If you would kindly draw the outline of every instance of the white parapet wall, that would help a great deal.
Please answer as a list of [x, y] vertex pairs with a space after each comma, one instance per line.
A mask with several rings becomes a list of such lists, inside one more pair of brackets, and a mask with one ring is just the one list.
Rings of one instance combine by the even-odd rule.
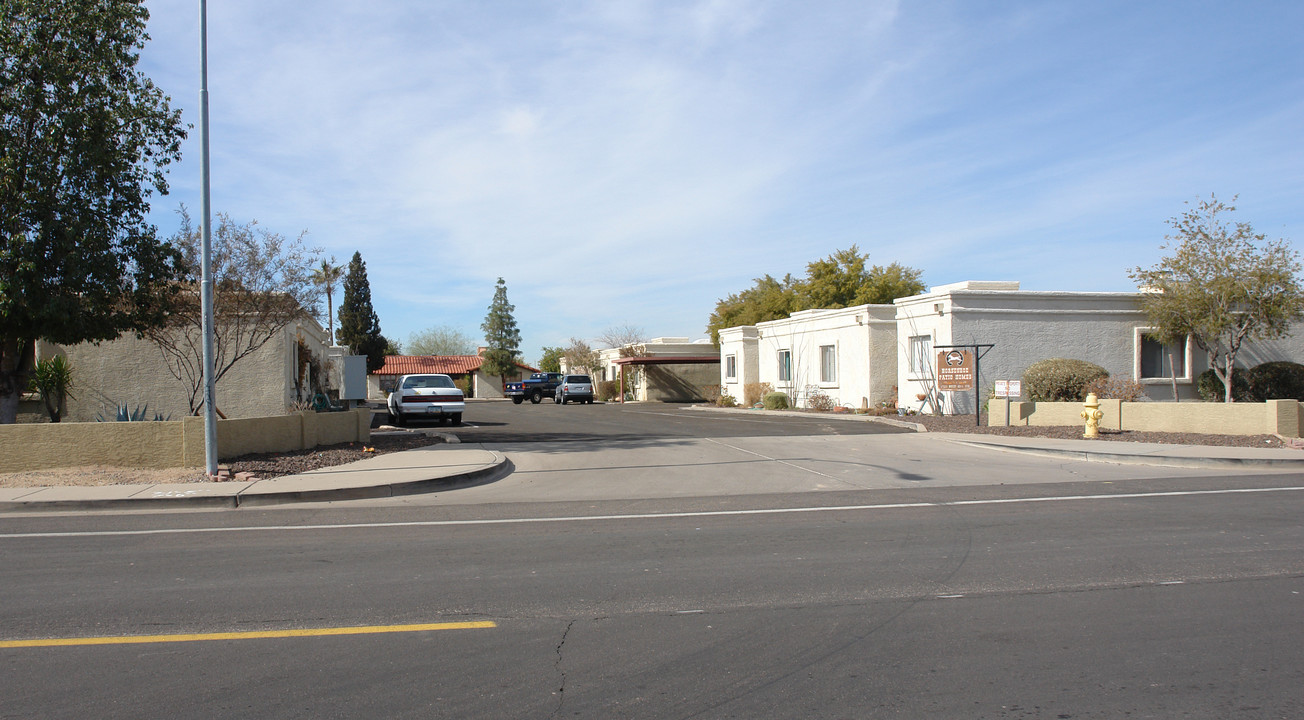
[[[1301, 405], [1297, 400], [1272, 400], [1265, 403], [1219, 403], [1197, 402], [1182, 403], [1126, 402], [1106, 399], [1099, 401], [1103, 416], [1099, 424], [1102, 429], [1235, 435], [1277, 434], [1286, 437], [1300, 437]], [[1082, 425], [1083, 404], [1068, 402], [1008, 402], [1009, 425], [1042, 426]], [[992, 398], [989, 404], [988, 425], [1006, 425], [1007, 400]]]
[[[140, 422], [77, 422], [1, 425], [0, 433], [0, 473], [94, 465], [143, 468], [202, 467], [205, 463], [203, 418], [189, 417], [180, 421]], [[366, 442], [370, 436], [371, 410], [363, 408], [345, 412], [326, 413], [300, 412], [277, 416], [220, 420], [217, 429], [219, 458], [223, 461], [249, 453], [290, 451], [349, 442]]]

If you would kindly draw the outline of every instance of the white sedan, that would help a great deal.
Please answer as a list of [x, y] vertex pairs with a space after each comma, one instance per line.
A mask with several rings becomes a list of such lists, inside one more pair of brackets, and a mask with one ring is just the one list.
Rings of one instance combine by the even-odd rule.
[[408, 419], [436, 419], [442, 422], [449, 419], [454, 426], [461, 423], [464, 407], [464, 395], [448, 375], [439, 374], [401, 375], [394, 391], [388, 395], [388, 412], [392, 422], [402, 427]]

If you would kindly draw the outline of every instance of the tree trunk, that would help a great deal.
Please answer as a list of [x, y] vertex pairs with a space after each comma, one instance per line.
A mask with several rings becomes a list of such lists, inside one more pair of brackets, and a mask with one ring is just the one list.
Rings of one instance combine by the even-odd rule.
[[1225, 361], [1225, 375], [1224, 379], [1225, 389], [1225, 402], [1230, 403], [1234, 402], [1233, 385], [1233, 375], [1234, 369], [1232, 359], [1230, 353]]
[[22, 393], [26, 390], [30, 368], [28, 360], [30, 356], [29, 351], [34, 349], [34, 342], [19, 339], [5, 338], [0, 340], [0, 424], [15, 424]]

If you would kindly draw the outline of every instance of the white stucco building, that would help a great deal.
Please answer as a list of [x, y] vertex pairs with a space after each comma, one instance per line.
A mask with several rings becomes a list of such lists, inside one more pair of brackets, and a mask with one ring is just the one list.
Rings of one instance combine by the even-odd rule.
[[[1081, 292], [1023, 291], [1015, 281], [968, 281], [934, 287], [925, 293], [896, 300], [894, 304], [798, 312], [785, 319], [720, 331], [721, 383], [727, 393], [741, 399], [744, 384], [763, 381], [792, 395], [801, 406], [812, 388], [835, 398], [836, 404], [856, 408], [895, 398], [899, 407], [933, 410], [929, 403], [938, 403], [944, 413], [973, 413], [974, 392], [937, 392], [936, 380], [937, 355], [941, 346], [992, 345], [979, 350], [978, 403], [984, 403], [996, 380], [1021, 380], [1027, 367], [1049, 357], [1086, 360], [1104, 367], [1113, 377], [1137, 379], [1154, 401], [1172, 401], [1174, 384], [1180, 400], [1198, 399], [1195, 382], [1208, 365], [1207, 355], [1190, 341], [1169, 346], [1151, 339], [1139, 292]], [[1304, 361], [1304, 336], [1296, 335], [1276, 340], [1245, 344], [1237, 358], [1238, 366], [1249, 367], [1272, 360]]]
[[895, 307], [891, 305], [860, 305], [849, 308], [799, 311], [788, 318], [720, 331], [722, 391], [742, 401], [747, 382], [767, 382], [776, 390], [786, 393], [797, 406], [806, 407], [811, 395], [817, 392], [829, 397], [836, 406], [867, 407], [892, 398], [896, 382]]

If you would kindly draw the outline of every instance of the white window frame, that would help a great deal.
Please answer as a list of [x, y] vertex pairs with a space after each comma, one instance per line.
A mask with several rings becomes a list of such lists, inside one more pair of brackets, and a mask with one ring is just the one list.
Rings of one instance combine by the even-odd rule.
[[931, 334], [908, 337], [908, 375], [912, 378], [928, 378], [932, 376], [933, 338]]
[[[1136, 327], [1134, 331], [1133, 377], [1139, 383], [1145, 385], [1171, 383], [1172, 379], [1168, 376], [1156, 377], [1142, 377], [1142, 351], [1145, 336], [1156, 332], [1158, 328], [1150, 327]], [[1182, 357], [1183, 373], [1176, 376], [1176, 381], [1180, 384], [1189, 384], [1193, 383], [1192, 372], [1192, 351], [1194, 344], [1189, 334], [1185, 339]]]
[[725, 376], [726, 380], [736, 380], [737, 376], [737, 369], [736, 354], [730, 354], [725, 356]]
[[[838, 345], [835, 343], [828, 345], [823, 345], [819, 346], [820, 375], [820, 385], [824, 387], [836, 387], [838, 382]], [[827, 364], [825, 359], [831, 359], [831, 367]], [[826, 350], [828, 355], [828, 358], [826, 358]]]
[[780, 349], [777, 354], [778, 368], [777, 376], [778, 382], [791, 384], [793, 382], [792, 375], [792, 353], [790, 349]]

